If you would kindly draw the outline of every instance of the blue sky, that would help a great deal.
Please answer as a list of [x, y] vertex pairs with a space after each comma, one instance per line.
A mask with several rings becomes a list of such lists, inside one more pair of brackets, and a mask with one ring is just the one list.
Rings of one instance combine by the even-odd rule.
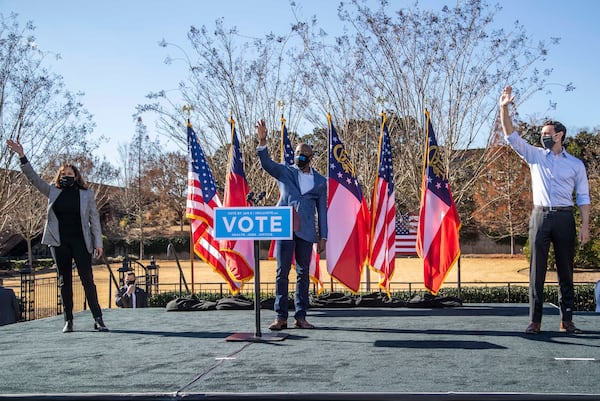
[[[36, 26], [36, 39], [40, 49], [61, 54], [62, 60], [52, 63], [52, 70], [62, 76], [69, 90], [85, 92], [84, 105], [93, 114], [96, 125], [95, 134], [110, 138], [99, 150], [113, 164], [119, 164], [118, 145], [129, 141], [135, 132], [135, 123], [132, 117], [136, 105], [145, 102], [145, 96], [149, 91], [175, 89], [184, 71], [175, 65], [164, 65], [164, 58], [173, 51], [158, 47], [160, 39], [186, 47], [187, 43], [186, 33], [191, 25], [211, 27], [217, 18], [224, 17], [226, 26], [237, 26], [240, 33], [250, 36], [261, 36], [269, 32], [286, 32], [293, 19], [287, 0], [163, 0], [111, 0], [95, 1], [69, 0], [0, 0], [0, 12], [6, 16], [11, 12], [18, 12], [21, 25], [31, 19]], [[600, 126], [598, 95], [600, 91], [598, 56], [600, 0], [504, 0], [496, 24], [510, 28], [516, 19], [524, 24], [530, 36], [540, 40], [555, 37], [562, 38], [559, 46], [553, 47], [548, 60], [554, 70], [551, 81], [559, 83], [573, 82], [576, 90], [567, 94], [558, 86], [550, 86], [557, 106], [550, 116], [564, 122], [571, 134], [582, 128], [592, 129]], [[339, 0], [295, 0], [302, 6], [305, 17], [316, 14], [320, 21], [337, 21], [336, 10]], [[549, 97], [541, 93], [518, 106], [522, 119], [543, 117], [548, 107]], [[412, 5], [413, 1], [390, 0], [393, 9]], [[421, 5], [439, 8], [444, 2], [440, 0], [421, 1]], [[145, 121], [151, 138], [156, 135], [151, 121]], [[167, 147], [166, 139], [159, 138]]]

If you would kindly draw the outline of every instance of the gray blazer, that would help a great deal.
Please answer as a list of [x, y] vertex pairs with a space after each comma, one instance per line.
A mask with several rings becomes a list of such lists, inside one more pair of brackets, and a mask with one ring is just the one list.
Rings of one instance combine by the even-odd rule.
[[[313, 169], [314, 181], [314, 188], [304, 194], [301, 194], [298, 175], [299, 177], [300, 172], [297, 168], [278, 163], [272, 160], [269, 155], [267, 148], [257, 151], [261, 164], [265, 171], [278, 180], [279, 183], [280, 195], [278, 206], [293, 206], [299, 216], [300, 224], [299, 229], [294, 233], [299, 237], [307, 241], [315, 243], [320, 239], [326, 239], [328, 234], [327, 215], [327, 180]], [[318, 234], [316, 229], [318, 226]]]
[[[53, 210], [53, 205], [56, 200], [62, 191], [53, 184], [46, 183], [33, 169], [30, 163], [21, 164], [21, 169], [31, 184], [48, 198], [47, 218], [44, 229], [41, 243], [50, 246], [60, 246], [59, 222], [57, 217]], [[101, 226], [94, 193], [90, 188], [86, 190], [80, 189], [80, 211], [83, 235], [87, 250], [92, 253], [95, 248], [103, 248]]]

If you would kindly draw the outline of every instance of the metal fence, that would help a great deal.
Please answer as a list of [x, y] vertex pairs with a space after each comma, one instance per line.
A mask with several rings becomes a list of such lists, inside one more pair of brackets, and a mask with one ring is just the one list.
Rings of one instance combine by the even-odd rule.
[[[13, 288], [18, 296], [22, 314], [22, 320], [33, 320], [62, 314], [62, 307], [58, 285], [58, 277], [48, 278], [36, 278], [27, 272], [21, 272], [21, 288]], [[177, 296], [184, 296], [190, 294], [189, 286], [181, 281], [174, 283], [160, 283], [153, 278], [143, 274], [144, 269], [134, 265], [126, 267], [141, 270], [135, 273], [139, 278], [138, 285], [147, 290], [149, 296], [168, 293]], [[511, 289], [518, 287], [528, 287], [528, 282], [461, 282], [445, 282], [444, 290], [458, 290], [462, 287], [477, 287], [504, 288], [508, 294], [507, 302], [511, 302]], [[225, 297], [230, 294], [227, 284], [214, 282], [215, 283], [194, 283], [194, 292], [205, 296], [210, 295], [215, 298]], [[392, 293], [401, 293], [413, 295], [422, 294], [426, 291], [422, 283], [408, 282], [391, 282]], [[74, 312], [88, 309], [82, 285], [73, 285]], [[261, 297], [271, 297], [275, 295], [275, 282], [263, 282], [260, 287]], [[325, 293], [332, 293], [336, 292], [349, 294], [348, 290], [340, 284], [334, 282], [326, 284]], [[108, 293], [98, 293], [100, 298], [107, 297], [109, 301], [109, 308], [114, 307], [112, 300], [114, 299], [113, 286], [109, 286]], [[239, 294], [250, 298], [254, 298], [254, 288], [250, 285], [246, 285]], [[377, 289], [372, 291], [368, 283], [361, 283], [360, 295], [380, 291]], [[578, 286], [590, 285], [592, 283], [575, 283], [576, 298], [578, 295]], [[317, 295], [317, 286], [313, 283], [311, 288], [312, 294]], [[295, 282], [290, 282], [290, 295], [295, 289]], [[77, 283], [78, 276], [74, 270], [73, 284]], [[121, 276], [127, 271], [123, 265]], [[550, 287], [557, 287], [556, 283], [546, 285]]]

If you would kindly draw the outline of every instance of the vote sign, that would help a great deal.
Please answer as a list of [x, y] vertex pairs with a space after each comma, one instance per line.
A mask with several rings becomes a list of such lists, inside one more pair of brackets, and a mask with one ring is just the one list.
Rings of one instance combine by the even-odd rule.
[[215, 215], [214, 238], [221, 240], [231, 240], [235, 239], [248, 240], [270, 240], [293, 239], [292, 212], [292, 207], [219, 207], [214, 209]]

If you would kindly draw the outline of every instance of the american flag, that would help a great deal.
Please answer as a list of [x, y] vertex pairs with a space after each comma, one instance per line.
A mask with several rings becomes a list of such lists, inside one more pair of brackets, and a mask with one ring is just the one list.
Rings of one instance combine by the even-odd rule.
[[395, 269], [395, 230], [396, 226], [395, 219], [395, 196], [393, 176], [393, 161], [391, 145], [386, 123], [386, 116], [383, 114], [379, 148], [379, 163], [378, 174], [375, 179], [371, 208], [371, 214], [372, 220], [371, 224], [370, 253], [369, 263], [372, 268], [380, 273], [379, 287], [389, 292], [389, 283]]
[[288, 165], [294, 165], [294, 150], [292, 147], [288, 134], [287, 128], [285, 124], [285, 120], [282, 115], [281, 119], [282, 123], [281, 149], [281, 163], [284, 163]]
[[416, 243], [418, 222], [419, 218], [417, 214], [409, 213], [407, 214], [398, 214], [396, 217], [396, 255], [416, 255]]
[[220, 249], [219, 242], [214, 239], [214, 208], [222, 206], [219, 198], [212, 173], [208, 165], [204, 154], [198, 142], [197, 137], [189, 121], [187, 127], [188, 153], [188, 191], [186, 203], [186, 216], [191, 222], [191, 230], [194, 252], [227, 282], [232, 293], [236, 294], [241, 287], [242, 283], [233, 280], [227, 272], [225, 259]]

